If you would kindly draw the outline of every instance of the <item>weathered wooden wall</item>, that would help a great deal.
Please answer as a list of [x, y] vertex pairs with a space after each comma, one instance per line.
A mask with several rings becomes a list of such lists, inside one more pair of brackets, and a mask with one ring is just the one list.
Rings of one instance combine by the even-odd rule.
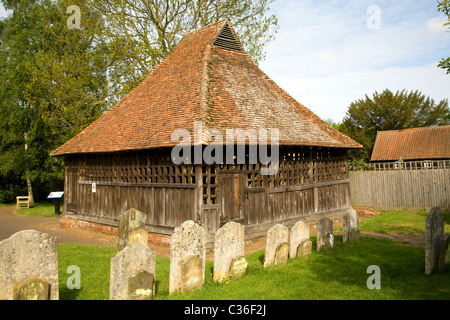
[[351, 203], [355, 206], [366, 206], [375, 207], [381, 209], [428, 209], [435, 206], [439, 206], [441, 210], [450, 210], [450, 169], [431, 169], [429, 170], [405, 170], [383, 171], [350, 171]]
[[[84, 155], [74, 156], [66, 158], [65, 212], [75, 214], [81, 219], [112, 225], [117, 224], [117, 217], [130, 208], [136, 208], [148, 215], [147, 228], [152, 232], [170, 235], [174, 228], [189, 219], [201, 223], [206, 227], [209, 237], [213, 237], [220, 225], [230, 221], [237, 221], [249, 226], [267, 226], [278, 222], [312, 216], [319, 217], [321, 213], [334, 212], [348, 208], [350, 204], [350, 197], [346, 151], [341, 149], [298, 147], [285, 147], [280, 150], [280, 167], [277, 175], [267, 176], [261, 175], [261, 164], [194, 165], [176, 166], [170, 160], [170, 150], [161, 150], [157, 153], [148, 151], [94, 155]], [[94, 183], [97, 191], [92, 192]]]

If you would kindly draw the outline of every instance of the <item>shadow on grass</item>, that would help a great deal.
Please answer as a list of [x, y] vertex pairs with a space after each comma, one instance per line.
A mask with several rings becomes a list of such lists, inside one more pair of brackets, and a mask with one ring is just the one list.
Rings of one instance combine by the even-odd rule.
[[[406, 246], [391, 240], [362, 237], [359, 244], [342, 244], [342, 236], [335, 236], [335, 246], [327, 251], [313, 252], [312, 256], [314, 265], [313, 271], [321, 280], [330, 284], [330, 294], [333, 295], [333, 291], [344, 293], [348, 291], [355, 292], [352, 288], [357, 288], [361, 299], [447, 299], [450, 295], [450, 280], [448, 267], [441, 273], [436, 273], [430, 276], [424, 275], [424, 248]], [[381, 290], [371, 290], [367, 288], [367, 282], [372, 273], [367, 271], [368, 267], [373, 265], [378, 266], [380, 270]], [[351, 299], [359, 299], [358, 294]]]
[[61, 288], [60, 286], [59, 293], [59, 299], [62, 300], [77, 300], [78, 297], [80, 293], [83, 289], [70, 289], [66, 287]]

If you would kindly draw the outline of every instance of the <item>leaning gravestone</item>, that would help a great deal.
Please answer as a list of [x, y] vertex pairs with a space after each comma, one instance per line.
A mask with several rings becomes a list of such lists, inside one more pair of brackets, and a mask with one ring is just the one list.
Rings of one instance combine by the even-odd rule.
[[438, 268], [440, 272], [442, 272], [447, 264], [449, 264], [450, 256], [449, 249], [450, 237], [450, 233], [446, 233], [442, 239], [441, 238], [440, 246], [439, 259]]
[[230, 266], [229, 274], [230, 278], [236, 279], [242, 277], [246, 272], [248, 264], [248, 262], [244, 255], [240, 257], [236, 259], [232, 259]]
[[429, 275], [438, 267], [440, 248], [440, 242], [444, 235], [444, 221], [442, 213], [438, 207], [433, 207], [429, 212], [426, 219], [425, 234], [425, 274]]
[[359, 215], [357, 211], [352, 208], [351, 209], [347, 211], [344, 215], [343, 234], [343, 243], [359, 243], [360, 234], [359, 229]]
[[180, 227], [176, 227], [171, 236], [170, 274], [169, 279], [169, 294], [178, 291], [183, 292], [202, 287], [204, 282], [206, 249], [206, 233], [204, 227], [199, 225], [193, 221], [189, 220], [183, 223]]
[[145, 228], [145, 224], [147, 220], [147, 215], [133, 208], [127, 211], [118, 217], [118, 237], [117, 250], [120, 251], [128, 245], [135, 243], [140, 243], [147, 246], [148, 242], [148, 232]]
[[153, 298], [155, 293], [155, 253], [147, 246], [140, 243], [134, 243], [129, 245], [119, 252], [111, 259], [110, 276], [110, 300], [148, 300]]
[[321, 251], [329, 249], [333, 247], [334, 245], [333, 224], [333, 223], [330, 219], [325, 217], [321, 219], [318, 223], [317, 228], [317, 242], [316, 249], [317, 251]]
[[274, 264], [283, 264], [288, 259], [283, 256], [289, 254], [289, 229], [281, 224], [277, 224], [268, 230], [266, 239], [266, 243], [264, 259], [264, 267]]
[[39, 232], [35, 230], [25, 230], [16, 233], [9, 238], [0, 242], [0, 300], [11, 300], [15, 299], [26, 300], [43, 300], [47, 299], [54, 300], [59, 300], [58, 265], [57, 238], [48, 234]]
[[[312, 243], [309, 239], [309, 226], [303, 222], [299, 221], [291, 228], [289, 237], [290, 243], [290, 251], [289, 255], [291, 259], [292, 258], [309, 255], [311, 253]], [[309, 247], [309, 252], [308, 250]]]
[[214, 266], [213, 279], [218, 282], [220, 282], [232, 276], [236, 278], [245, 274], [247, 265], [244, 255], [244, 246], [245, 228], [243, 225], [233, 222], [228, 222], [216, 232], [214, 246]]

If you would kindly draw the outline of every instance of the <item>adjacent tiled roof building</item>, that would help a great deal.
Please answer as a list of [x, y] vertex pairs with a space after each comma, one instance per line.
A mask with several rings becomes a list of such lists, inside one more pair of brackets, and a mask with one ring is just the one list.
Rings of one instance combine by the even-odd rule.
[[79, 134], [53, 152], [52, 156], [58, 156], [83, 153], [98, 153], [149, 149], [175, 146], [170, 135], [177, 129], [186, 129], [194, 134], [194, 121], [202, 121], [205, 128], [219, 129], [225, 137], [225, 129], [278, 129], [280, 133], [280, 144], [345, 148], [361, 148], [362, 146], [330, 126], [304, 106], [300, 104], [274, 83], [252, 60], [245, 52], [228, 19], [217, 23], [186, 34], [170, 55], [137, 87], [122, 100]]
[[413, 128], [400, 130], [384, 131], [379, 131], [376, 140], [372, 155], [371, 161], [396, 161], [400, 159], [407, 161], [410, 160], [423, 160], [446, 159], [450, 159], [450, 126], [434, 126], [436, 127]]

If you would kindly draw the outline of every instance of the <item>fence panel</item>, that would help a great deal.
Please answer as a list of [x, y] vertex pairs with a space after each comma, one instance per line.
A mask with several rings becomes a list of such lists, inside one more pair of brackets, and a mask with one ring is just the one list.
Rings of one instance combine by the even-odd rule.
[[350, 171], [350, 184], [351, 202], [353, 206], [364, 206], [375, 207], [381, 209], [427, 209], [436, 206], [445, 211], [450, 211], [450, 169], [435, 169], [433, 170], [406, 170], [384, 171]]

